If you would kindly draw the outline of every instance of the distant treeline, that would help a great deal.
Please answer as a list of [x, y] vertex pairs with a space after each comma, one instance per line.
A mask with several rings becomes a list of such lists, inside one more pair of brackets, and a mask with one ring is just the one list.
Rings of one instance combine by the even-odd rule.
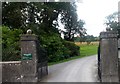
[[74, 40], [76, 42], [88, 42], [99, 41], [99, 37], [95, 37], [92, 35], [88, 35], [80, 37], [75, 37]]

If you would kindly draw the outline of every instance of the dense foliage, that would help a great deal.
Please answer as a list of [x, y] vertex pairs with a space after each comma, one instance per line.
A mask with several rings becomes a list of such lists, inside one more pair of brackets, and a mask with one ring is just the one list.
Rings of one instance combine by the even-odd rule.
[[67, 49], [69, 49], [69, 56], [71, 57], [75, 56], [79, 56], [80, 54], [81, 53], [77, 50], [80, 50], [80, 47], [75, 45], [74, 43], [68, 41], [64, 41], [64, 44]]
[[11, 30], [7, 27], [3, 26], [4, 27], [0, 27], [1, 30], [2, 28], [2, 57], [3, 55], [2, 59], [3, 61], [12, 60], [18, 60], [22, 57], [20, 57], [20, 53], [19, 40], [20, 40], [19, 35], [22, 34], [22, 30], [20, 29], [15, 29]]
[[[61, 32], [58, 28], [59, 26], [58, 22], [58, 18], [60, 18], [61, 22], [64, 24], [66, 29], [71, 31], [63, 31], [65, 36], [69, 34], [65, 34], [68, 33], [71, 35], [69, 39], [65, 39], [71, 41], [71, 37], [72, 35], [72, 40], [75, 34], [85, 34], [81, 31], [85, 29], [83, 29], [84, 21], [80, 20], [78, 21], [77, 19], [76, 8], [74, 3], [66, 2], [38, 2], [40, 3], [36, 2], [3, 2], [2, 7], [2, 25], [7, 27], [2, 27], [3, 31], [3, 60], [12, 60], [10, 59], [8, 58], [10, 54], [5, 51], [7, 51], [6, 49], [12, 50], [9, 52], [12, 52], [12, 57], [18, 53], [20, 51], [18, 47], [19, 42], [19, 35], [22, 33], [26, 33], [26, 30], [30, 28], [33, 32], [34, 34], [38, 35], [39, 40], [41, 45], [46, 49], [48, 54], [48, 58], [50, 62], [55, 61], [61, 60], [65, 58], [67, 58], [73, 55], [73, 56], [78, 55], [77, 52], [78, 50], [79, 52], [79, 48], [74, 45], [75, 44], [69, 43], [69, 46], [73, 46], [68, 48], [68, 42], [65, 43], [61, 36], [60, 37]], [[70, 27], [65, 24], [70, 24], [71, 27]], [[13, 48], [15, 50], [13, 50], [9, 48]], [[17, 60], [17, 58], [13, 59], [13, 60]], [[74, 34], [73, 34], [72, 33], [74, 30]], [[62, 17], [59, 17], [60, 16]], [[69, 22], [70, 21], [72, 22]], [[13, 45], [10, 45], [11, 44]], [[17, 50], [19, 51], [16, 51]]]

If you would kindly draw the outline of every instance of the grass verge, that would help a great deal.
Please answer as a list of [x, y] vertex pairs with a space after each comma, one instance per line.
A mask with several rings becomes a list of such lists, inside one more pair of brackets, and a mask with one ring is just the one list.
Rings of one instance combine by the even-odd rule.
[[76, 56], [66, 59], [56, 62], [48, 63], [49, 66], [52, 65], [60, 63], [65, 62], [76, 59], [84, 57], [93, 55], [97, 54], [97, 52], [98, 44], [93, 44], [95, 45], [80, 45], [80, 56]]

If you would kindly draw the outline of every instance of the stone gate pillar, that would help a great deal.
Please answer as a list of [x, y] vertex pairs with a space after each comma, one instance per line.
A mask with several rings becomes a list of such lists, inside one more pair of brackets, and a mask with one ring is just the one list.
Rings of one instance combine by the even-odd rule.
[[24, 34], [26, 35], [21, 35], [21, 60], [22, 58], [21, 63], [21, 74], [22, 72], [21, 77], [22, 78], [21, 81], [24, 82], [37, 82], [38, 78], [37, 77], [37, 60], [38, 62], [37, 57], [37, 47], [36, 49], [37, 45], [37, 43], [36, 45], [38, 38], [37, 40], [37, 36], [32, 34]]
[[101, 62], [100, 60], [101, 68], [101, 76], [102, 82], [119, 82], [118, 69], [118, 43], [117, 36], [117, 32], [112, 31], [108, 31], [106, 32], [101, 32], [100, 35], [100, 56]]

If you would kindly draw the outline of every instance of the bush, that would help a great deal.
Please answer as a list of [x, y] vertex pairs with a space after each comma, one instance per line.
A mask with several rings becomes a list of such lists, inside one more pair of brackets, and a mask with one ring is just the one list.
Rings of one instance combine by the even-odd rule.
[[41, 43], [43, 47], [47, 50], [48, 57], [48, 61], [50, 62], [54, 62], [64, 59], [63, 53], [64, 45], [62, 44], [62, 40], [59, 35], [60, 34], [56, 34], [54, 33], [50, 35], [44, 35], [43, 37], [39, 37], [41, 38]]
[[23, 32], [22, 31], [21, 29], [14, 29], [14, 30], [7, 28], [9, 27], [4, 26], [2, 27], [0, 27], [2, 30], [2, 61], [16, 61], [21, 59], [20, 54], [19, 39], [20, 39], [19, 35]]
[[[61, 38], [59, 34], [55, 33], [47, 34], [49, 33], [45, 34], [39, 35], [39, 38], [41, 47], [43, 47], [45, 48], [45, 50], [41, 50], [41, 53], [39, 54], [43, 54], [43, 56], [47, 54], [48, 58], [48, 62], [56, 62], [61, 60], [66, 59], [70, 57], [77, 56], [79, 55], [79, 47], [77, 46], [73, 43], [66, 41]], [[3, 36], [2, 37], [2, 50], [3, 48], [2, 55], [3, 55], [2, 58], [3, 61], [16, 61], [21, 59], [20, 52], [19, 42], [20, 38], [19, 35], [22, 34], [22, 30], [18, 29], [16, 29], [12, 30], [7, 27], [2, 27]], [[47, 52], [43, 52], [46, 50]], [[40, 48], [42, 49], [44, 48]]]
[[70, 54], [69, 52], [70, 57], [77, 56], [81, 55], [80, 54], [80, 50], [79, 52], [80, 48], [80, 47], [71, 42], [68, 41], [64, 41], [64, 46], [68, 49], [69, 49]]
[[46, 51], [47, 49], [48, 58], [48, 62], [56, 62], [61, 60], [66, 59], [73, 56], [78, 56], [79, 54], [79, 47], [77, 46], [73, 43], [66, 41], [65, 41], [62, 39], [61, 38], [59, 34], [54, 33], [52, 34], [48, 36], [49, 35], [43, 35], [45, 36], [41, 37], [41, 43], [44, 48], [45, 46]]
[[2, 51], [2, 61], [17, 61], [21, 59], [20, 52], [20, 50], [15, 50], [15, 48], [13, 47], [9, 47], [7, 48], [3, 48]]

